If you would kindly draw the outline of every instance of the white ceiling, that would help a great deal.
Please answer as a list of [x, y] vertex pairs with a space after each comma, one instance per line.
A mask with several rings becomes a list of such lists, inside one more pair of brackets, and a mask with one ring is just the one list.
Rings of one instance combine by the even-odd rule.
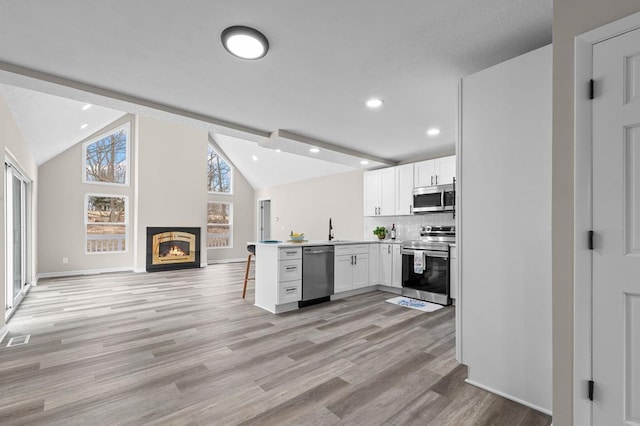
[[[81, 109], [86, 103], [3, 84], [0, 84], [0, 94], [4, 99], [34, 156], [35, 161], [39, 165], [84, 139], [121, 117], [126, 113], [94, 105], [86, 110]], [[84, 124], [88, 125], [83, 129], [79, 128]]]
[[[356, 170], [356, 168], [330, 162], [319, 160], [285, 152], [278, 152], [274, 149], [261, 147], [256, 143], [220, 134], [215, 134], [211, 136], [229, 159], [255, 189], [266, 188], [328, 175]], [[253, 159], [254, 155], [258, 160]]]
[[[149, 102], [198, 114], [206, 119], [227, 121], [249, 129], [251, 134], [268, 134], [279, 129], [393, 161], [406, 161], [452, 150], [456, 136], [458, 79], [551, 42], [552, 0], [355, 0], [343, 1], [257, 0], [235, 1], [194, 0], [187, 3], [164, 0], [131, 1], [119, 0], [109, 1], [35, 0], [27, 2], [0, 0], [0, 69], [6, 73], [65, 78], [90, 92], [132, 99], [137, 103]], [[249, 25], [261, 30], [269, 39], [271, 48], [266, 57], [256, 61], [240, 60], [226, 53], [220, 42], [220, 32], [231, 25]], [[375, 111], [368, 110], [363, 102], [374, 95], [384, 99], [384, 107]], [[426, 129], [435, 125], [443, 130], [438, 137], [425, 136]]]

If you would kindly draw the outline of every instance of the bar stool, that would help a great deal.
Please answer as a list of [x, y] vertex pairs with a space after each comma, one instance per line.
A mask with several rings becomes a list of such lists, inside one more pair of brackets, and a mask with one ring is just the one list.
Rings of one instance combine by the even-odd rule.
[[249, 273], [250, 269], [251, 261], [252, 256], [255, 256], [256, 249], [256, 245], [251, 244], [246, 246], [249, 253], [247, 260], [246, 267], [242, 297], [244, 299], [246, 295], [247, 283], [249, 280], [253, 280], [255, 283], [255, 277], [249, 277]]

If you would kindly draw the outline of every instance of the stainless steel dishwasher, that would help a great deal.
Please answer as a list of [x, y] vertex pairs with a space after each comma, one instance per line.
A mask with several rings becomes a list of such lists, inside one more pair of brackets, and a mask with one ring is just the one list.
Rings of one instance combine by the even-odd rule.
[[302, 299], [299, 303], [300, 307], [307, 306], [318, 303], [329, 301], [331, 296], [334, 292], [334, 246], [310, 246], [303, 249], [302, 282]]

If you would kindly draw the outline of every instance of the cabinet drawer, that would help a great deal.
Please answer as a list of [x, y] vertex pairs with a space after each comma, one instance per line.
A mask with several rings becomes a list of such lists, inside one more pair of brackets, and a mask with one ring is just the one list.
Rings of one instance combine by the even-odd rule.
[[352, 247], [351, 245], [353, 254], [368, 254], [369, 252], [369, 245], [367, 244], [360, 244], [358, 245], [353, 245]]
[[302, 257], [302, 248], [300, 247], [296, 247], [294, 248], [280, 248], [279, 251], [279, 260], [292, 259], [301, 259]]
[[335, 256], [347, 255], [351, 255], [353, 251], [353, 246], [351, 245], [336, 245], [334, 248], [334, 252]]
[[302, 287], [301, 280], [279, 283], [278, 298], [278, 304], [282, 304], [286, 303], [295, 302], [301, 300], [301, 291]]
[[281, 282], [292, 281], [297, 280], [301, 280], [302, 276], [302, 261], [299, 259], [295, 260], [284, 260], [279, 262], [279, 270], [278, 281]]

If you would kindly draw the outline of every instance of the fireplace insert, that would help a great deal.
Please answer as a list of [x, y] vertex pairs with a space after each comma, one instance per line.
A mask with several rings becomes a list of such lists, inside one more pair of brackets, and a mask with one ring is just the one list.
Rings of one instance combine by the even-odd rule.
[[147, 227], [147, 251], [146, 268], [147, 272], [182, 269], [189, 268], [200, 268], [200, 227], [195, 227], [191, 228], [187, 227]]

